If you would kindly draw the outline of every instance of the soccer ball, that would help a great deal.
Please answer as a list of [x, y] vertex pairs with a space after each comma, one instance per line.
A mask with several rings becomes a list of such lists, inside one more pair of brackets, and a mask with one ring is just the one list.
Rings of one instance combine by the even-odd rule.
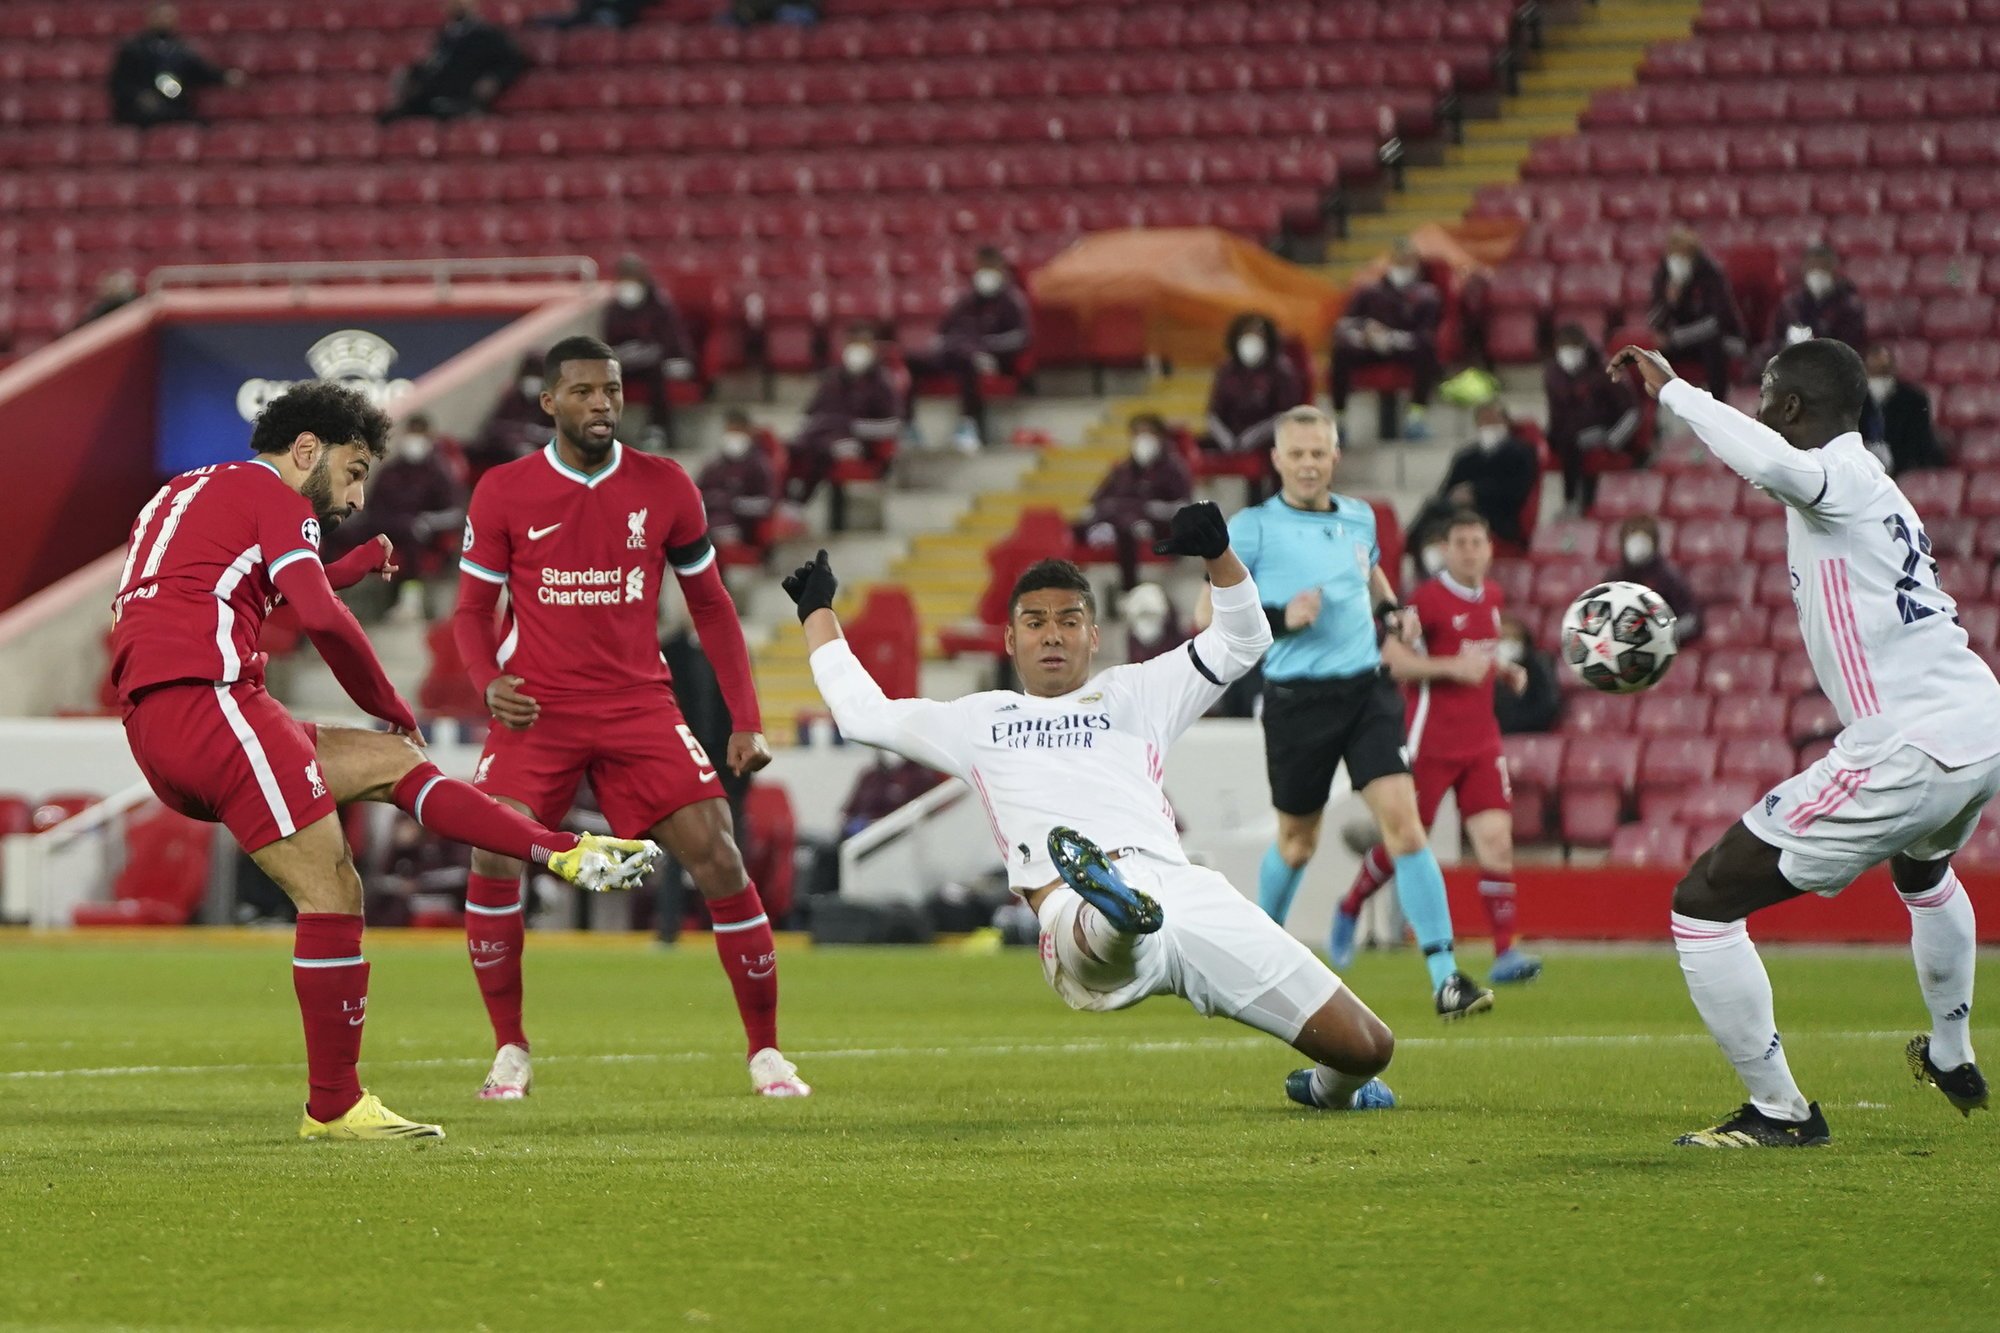
[[1665, 676], [1677, 653], [1675, 615], [1659, 595], [1641, 584], [1620, 581], [1595, 585], [1576, 598], [1564, 615], [1561, 631], [1561, 656], [1584, 683], [1608, 693], [1631, 693], [1650, 688]]

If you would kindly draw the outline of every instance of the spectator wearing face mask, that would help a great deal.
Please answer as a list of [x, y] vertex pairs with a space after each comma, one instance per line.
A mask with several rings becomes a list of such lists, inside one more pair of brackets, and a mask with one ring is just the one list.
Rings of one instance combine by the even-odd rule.
[[1345, 411], [1355, 371], [1368, 367], [1391, 364], [1405, 368], [1411, 376], [1410, 405], [1404, 417], [1403, 432], [1407, 439], [1421, 439], [1427, 436], [1425, 412], [1440, 373], [1436, 338], [1443, 311], [1442, 296], [1437, 287], [1424, 279], [1420, 257], [1407, 238], [1396, 243], [1387, 272], [1379, 281], [1355, 291], [1335, 331], [1330, 377], [1332, 401], [1336, 417]]
[[668, 385], [692, 381], [696, 376], [695, 349], [672, 297], [654, 283], [642, 260], [628, 254], [618, 261], [612, 302], [605, 312], [605, 341], [615, 349], [626, 384], [640, 386], [647, 404], [648, 422], [640, 446], [652, 451], [674, 447], [673, 410]]
[[1527, 542], [1521, 515], [1539, 473], [1539, 459], [1536, 448], [1516, 431], [1499, 399], [1490, 399], [1475, 410], [1474, 441], [1455, 455], [1438, 495], [1454, 508], [1470, 508], [1486, 520], [1495, 541], [1524, 551]]
[[1657, 521], [1649, 514], [1626, 519], [1619, 532], [1620, 563], [1606, 576], [1609, 580], [1635, 582], [1650, 588], [1666, 601], [1677, 617], [1676, 638], [1679, 645], [1685, 646], [1699, 639], [1702, 629], [1700, 603], [1688, 582], [1666, 559], [1661, 549]]
[[1636, 458], [1640, 408], [1622, 377], [1614, 381], [1605, 371], [1606, 358], [1578, 325], [1566, 325], [1557, 331], [1553, 356], [1543, 371], [1548, 417], [1547, 440], [1563, 469], [1565, 503], [1572, 514], [1582, 513], [1594, 501], [1597, 472], [1607, 469], [1595, 461], [1620, 453]]
[[1307, 400], [1297, 371], [1283, 354], [1278, 332], [1272, 320], [1256, 312], [1243, 312], [1232, 321], [1225, 337], [1226, 358], [1213, 378], [1201, 448], [1220, 453], [1264, 453], [1270, 449], [1277, 416]]
[[[994, 373], [1012, 374], [1032, 338], [1028, 300], [1014, 282], [1007, 261], [998, 250], [988, 245], [978, 251], [970, 288], [945, 314], [934, 346], [906, 358], [912, 376], [950, 375], [959, 385], [961, 420], [952, 440], [960, 450], [971, 453], [983, 447], [987, 432], [986, 409], [979, 376]], [[914, 400], [908, 407], [913, 421]]]
[[1933, 429], [1930, 397], [1921, 387], [1897, 376], [1893, 350], [1884, 344], [1870, 348], [1866, 358], [1868, 402], [1864, 405], [1860, 427], [1864, 440], [1875, 450], [1893, 476], [1948, 465]]
[[1127, 661], [1132, 664], [1147, 661], [1182, 646], [1191, 636], [1162, 588], [1150, 581], [1135, 586], [1123, 597], [1120, 615], [1127, 627]]
[[1496, 689], [1494, 699], [1496, 716], [1503, 734], [1538, 733], [1553, 730], [1561, 714], [1561, 695], [1554, 660], [1531, 641], [1523, 623], [1504, 612], [1501, 619], [1501, 638], [1494, 650], [1496, 661], [1506, 665], [1519, 665], [1525, 670], [1526, 680], [1522, 690]]
[[1745, 329], [1728, 277], [1702, 248], [1693, 230], [1679, 225], [1669, 234], [1666, 250], [1654, 274], [1648, 324], [1660, 334], [1663, 352], [1673, 364], [1699, 366], [1709, 391], [1720, 400], [1727, 395], [1730, 358], [1744, 351]]
[[388, 458], [375, 469], [362, 513], [368, 533], [389, 536], [399, 570], [392, 581], [407, 612], [428, 617], [443, 613], [449, 599], [448, 588], [434, 594], [424, 580], [439, 567], [448, 553], [447, 542], [458, 533], [465, 517], [466, 488], [441, 451], [432, 421], [424, 414], [412, 414], [392, 442]]
[[711, 536], [718, 542], [738, 543], [763, 550], [767, 541], [767, 521], [773, 509], [775, 484], [770, 465], [758, 443], [754, 426], [746, 412], [733, 408], [726, 416], [717, 454], [706, 463], [696, 479], [709, 520]]
[[904, 407], [893, 381], [879, 359], [876, 328], [863, 322], [846, 328], [838, 365], [825, 371], [806, 412], [801, 432], [790, 446], [787, 490], [790, 501], [801, 505], [809, 503], [840, 461], [865, 460], [884, 468], [892, 458]]
[[1157, 536], [1164, 536], [1174, 511], [1192, 497], [1192, 480], [1182, 459], [1171, 445], [1163, 420], [1147, 413], [1133, 418], [1129, 424], [1130, 451], [1128, 458], [1113, 466], [1098, 486], [1076, 530], [1079, 541], [1092, 548], [1115, 550], [1123, 588], [1132, 588], [1138, 583], [1137, 570], [1140, 555]]
[[235, 88], [246, 81], [241, 70], [220, 68], [193, 49], [179, 34], [177, 8], [167, 3], [151, 8], [146, 29], [125, 41], [117, 50], [109, 77], [112, 117], [117, 123], [142, 127], [198, 120], [196, 93], [203, 88], [224, 84]]
[[526, 355], [515, 377], [471, 448], [465, 451], [473, 483], [489, 468], [520, 458], [549, 442], [553, 432], [552, 419], [540, 402], [543, 388], [543, 356], [538, 352]]
[[1814, 338], [1831, 338], [1845, 343], [1858, 351], [1867, 347], [1866, 307], [1855, 286], [1840, 273], [1838, 254], [1828, 246], [1815, 245], [1804, 251], [1800, 283], [1781, 299], [1774, 318], [1772, 338], [1755, 352], [1753, 363], [1760, 367], [1788, 345]]

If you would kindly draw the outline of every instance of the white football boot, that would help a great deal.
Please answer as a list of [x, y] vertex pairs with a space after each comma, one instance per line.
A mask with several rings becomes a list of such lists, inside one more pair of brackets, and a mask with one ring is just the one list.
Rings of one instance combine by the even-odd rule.
[[796, 1067], [775, 1048], [763, 1048], [751, 1057], [748, 1064], [754, 1092], [759, 1096], [790, 1098], [811, 1096], [812, 1088], [798, 1077]]
[[500, 1048], [478, 1094], [480, 1100], [519, 1100], [528, 1095], [532, 1087], [532, 1070], [529, 1052], [521, 1046], [508, 1044]]

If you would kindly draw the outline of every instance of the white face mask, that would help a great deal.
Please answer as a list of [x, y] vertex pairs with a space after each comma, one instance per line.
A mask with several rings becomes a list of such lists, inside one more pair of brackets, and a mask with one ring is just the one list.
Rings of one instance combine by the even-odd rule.
[[1654, 544], [1652, 539], [1644, 534], [1634, 533], [1624, 539], [1622, 547], [1624, 555], [1628, 563], [1636, 566], [1646, 564], [1654, 554]]
[[875, 363], [875, 351], [865, 344], [856, 343], [847, 345], [842, 352], [842, 365], [850, 375], [860, 375], [872, 368]]
[[1399, 288], [1405, 288], [1412, 284], [1417, 279], [1418, 273], [1414, 267], [1399, 265], [1390, 268], [1387, 273], [1388, 280], [1395, 286]]
[[520, 391], [524, 397], [531, 399], [537, 399], [543, 390], [543, 380], [538, 376], [522, 376], [519, 382]]
[[1446, 564], [1446, 548], [1441, 543], [1424, 547], [1420, 553], [1420, 563], [1426, 574], [1434, 576], [1442, 571]]
[[1149, 467], [1159, 459], [1161, 451], [1161, 443], [1158, 437], [1150, 433], [1141, 433], [1133, 437], [1131, 443], [1131, 458], [1139, 467]]
[[1503, 424], [1487, 424], [1476, 427], [1475, 439], [1482, 449], [1491, 450], [1500, 446], [1508, 438], [1508, 427]]
[[1502, 639], [1495, 645], [1494, 654], [1496, 660], [1503, 664], [1514, 665], [1519, 664], [1525, 657], [1523, 645], [1519, 642], [1511, 639]]
[[1869, 394], [1878, 405], [1885, 401], [1894, 388], [1895, 381], [1893, 376], [1885, 375], [1870, 375], [1867, 381]]
[[996, 269], [984, 268], [975, 272], [972, 280], [975, 291], [982, 296], [989, 297], [999, 294], [1005, 286], [1005, 276]]
[[1693, 260], [1684, 254], [1672, 254], [1666, 257], [1666, 268], [1669, 278], [1676, 282], [1684, 282], [1691, 277], [1693, 269]]
[[1244, 365], [1254, 368], [1262, 364], [1267, 351], [1266, 340], [1259, 334], [1245, 334], [1237, 339], [1236, 348], [1238, 358]]
[[1585, 361], [1585, 350], [1572, 344], [1557, 348], [1555, 355], [1558, 365], [1566, 374], [1576, 374], [1583, 368]]
[[432, 452], [433, 446], [429, 437], [419, 434], [410, 434], [402, 437], [398, 443], [398, 457], [403, 461], [413, 463], [420, 462], [428, 458]]
[[1785, 337], [1787, 345], [1793, 345], [1811, 340], [1814, 335], [1812, 330], [1809, 326], [1801, 325], [1792, 325], [1787, 328]]
[[740, 431], [729, 431], [724, 433], [721, 439], [721, 452], [727, 459], [738, 460], [748, 455], [752, 446], [751, 436]]
[[1125, 602], [1124, 615], [1132, 631], [1142, 637], [1150, 639], [1158, 636], [1164, 625], [1168, 609], [1164, 595], [1156, 585], [1142, 584], [1128, 595]]
[[644, 301], [647, 289], [644, 283], [636, 280], [624, 279], [616, 283], [614, 290], [614, 298], [621, 307], [629, 309], [636, 307]]
[[1804, 286], [1815, 298], [1824, 299], [1834, 288], [1834, 278], [1830, 272], [1815, 269], [1807, 272], [1804, 276]]
[[1158, 638], [1164, 627], [1164, 614], [1152, 611], [1134, 613], [1131, 619], [1131, 631], [1141, 639], [1150, 640]]

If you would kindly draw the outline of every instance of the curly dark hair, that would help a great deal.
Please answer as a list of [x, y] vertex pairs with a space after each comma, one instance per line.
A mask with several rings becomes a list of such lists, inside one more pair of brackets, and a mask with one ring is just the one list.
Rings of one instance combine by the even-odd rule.
[[362, 444], [374, 458], [383, 458], [392, 424], [390, 418], [360, 393], [335, 381], [316, 380], [297, 384], [267, 403], [255, 423], [249, 446], [254, 454], [272, 454], [285, 452], [300, 433], [311, 433], [330, 446]]
[[1013, 614], [1021, 597], [1030, 592], [1051, 589], [1073, 590], [1079, 593], [1088, 614], [1095, 620], [1096, 606], [1092, 585], [1079, 567], [1071, 561], [1046, 557], [1029, 566], [1017, 579], [1009, 597], [1009, 616]]

